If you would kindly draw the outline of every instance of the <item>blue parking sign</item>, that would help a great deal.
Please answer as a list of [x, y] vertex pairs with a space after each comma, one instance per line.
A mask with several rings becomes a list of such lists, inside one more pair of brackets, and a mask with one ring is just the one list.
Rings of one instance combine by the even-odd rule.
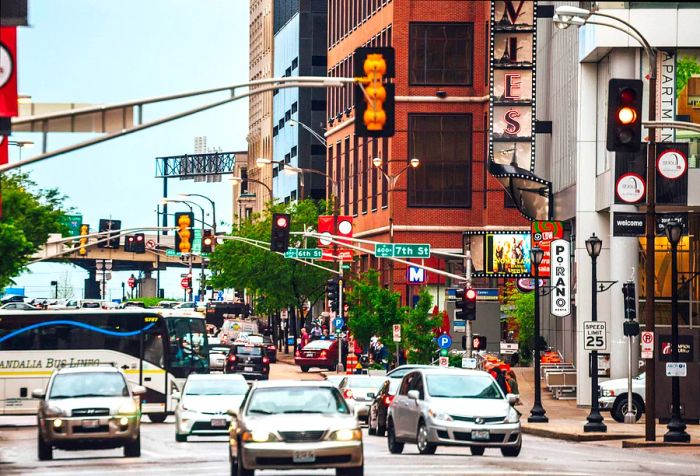
[[342, 329], [342, 328], [344, 325], [344, 321], [342, 317], [335, 317], [333, 321], [333, 325], [335, 329]]
[[441, 334], [437, 339], [438, 346], [443, 349], [447, 349], [451, 347], [452, 343], [452, 340], [450, 336], [446, 334]]

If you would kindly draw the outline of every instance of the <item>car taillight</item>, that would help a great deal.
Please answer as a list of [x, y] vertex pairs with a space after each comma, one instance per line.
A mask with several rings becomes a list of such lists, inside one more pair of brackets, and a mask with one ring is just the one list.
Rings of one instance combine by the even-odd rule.
[[328, 355], [326, 350], [322, 350], [320, 354], [321, 359], [322, 358], [326, 358], [327, 356]]
[[394, 396], [388, 395], [384, 397], [384, 402], [385, 406], [389, 406], [393, 400]]
[[270, 361], [268, 357], [263, 357], [262, 361], [264, 365], [265, 364], [269, 364]]
[[268, 350], [276, 350], [276, 347], [274, 345], [270, 345], [266, 348], [268, 348]]
[[230, 355], [228, 358], [229, 361], [231, 362], [235, 362], [236, 360], [236, 356], [234, 355]]
[[299, 350], [298, 349], [295, 353], [296, 358], [297, 357], [301, 357], [299, 356], [301, 355]]
[[343, 391], [343, 397], [346, 399], [351, 399], [353, 398], [353, 394], [352, 390], [348, 388]]

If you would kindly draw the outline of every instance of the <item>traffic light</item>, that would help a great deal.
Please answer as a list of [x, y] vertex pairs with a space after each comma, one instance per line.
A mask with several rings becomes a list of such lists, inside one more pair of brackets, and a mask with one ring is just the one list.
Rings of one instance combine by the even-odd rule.
[[640, 150], [641, 146], [643, 84], [641, 80], [629, 79], [610, 79], [609, 84], [607, 134], [606, 147], [608, 151], [619, 152], [636, 152]]
[[124, 245], [124, 252], [134, 252], [134, 245], [135, 239], [134, 235], [127, 235], [125, 236]]
[[288, 250], [289, 246], [290, 229], [291, 219], [289, 214], [274, 213], [272, 217], [272, 224], [271, 237], [270, 250], [274, 252], [284, 252]]
[[211, 230], [204, 230], [203, 233], [201, 243], [201, 251], [204, 253], [212, 253], [214, 248], [214, 237]]
[[472, 349], [478, 351], [482, 350], [486, 350], [487, 344], [487, 340], [486, 336], [485, 336], [474, 334], [472, 337]]
[[175, 214], [175, 223], [177, 228], [175, 234], [175, 251], [184, 254], [191, 253], [192, 247], [194, 216], [192, 212], [179, 212]]
[[88, 242], [88, 238], [89, 237], [85, 236], [89, 234], [89, 224], [82, 224], [80, 227], [80, 234], [81, 236], [79, 240], [80, 247], [78, 253], [81, 256], [86, 256], [88, 252], [86, 246]]
[[624, 300], [624, 315], [627, 320], [623, 322], [623, 332], [625, 336], [638, 336], [640, 329], [638, 321], [636, 321], [636, 291], [634, 282], [629, 281], [623, 284], [622, 289]]
[[[97, 247], [102, 248], [118, 248], [120, 240], [119, 236], [112, 237], [118, 235], [121, 228], [121, 220], [101, 219], [100, 218], [98, 230], [102, 234], [98, 239]], [[109, 241], [98, 242], [109, 237]]]
[[331, 279], [327, 280], [326, 291], [327, 300], [329, 301], [329, 307], [331, 311], [338, 312], [339, 292], [339, 283], [337, 279]]
[[141, 254], [145, 254], [146, 250], [145, 245], [145, 235], [142, 233], [136, 233], [134, 236], [133, 251], [134, 253]]
[[461, 288], [456, 290], [456, 294], [457, 300], [456, 305], [457, 311], [455, 315], [455, 319], [460, 320], [476, 320], [476, 300], [477, 294], [475, 289], [471, 288]]
[[395, 74], [394, 48], [388, 47], [364, 47], [355, 49], [354, 58], [354, 75], [357, 83], [354, 88], [355, 119], [354, 117], [355, 130], [356, 136], [373, 137], [390, 137], [394, 136], [395, 99], [395, 88], [388, 78], [393, 78]]

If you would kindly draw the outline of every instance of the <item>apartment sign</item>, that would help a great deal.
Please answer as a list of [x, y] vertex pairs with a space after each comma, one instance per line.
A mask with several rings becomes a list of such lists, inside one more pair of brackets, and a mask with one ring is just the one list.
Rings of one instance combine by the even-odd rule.
[[551, 277], [550, 279], [552, 288], [551, 293], [551, 314], [558, 317], [564, 317], [571, 314], [571, 297], [570, 246], [570, 242], [566, 240], [554, 240], [551, 244]]

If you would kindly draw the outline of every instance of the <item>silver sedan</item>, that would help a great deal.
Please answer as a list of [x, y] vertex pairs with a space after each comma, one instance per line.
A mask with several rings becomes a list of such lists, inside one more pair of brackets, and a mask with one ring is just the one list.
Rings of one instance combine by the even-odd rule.
[[230, 429], [230, 450], [231, 474], [251, 476], [256, 469], [305, 469], [336, 468], [336, 475], [362, 476], [364, 469], [362, 434], [355, 418], [336, 387], [327, 382], [305, 381], [278, 381], [255, 382], [241, 407], [230, 411], [233, 419]]

